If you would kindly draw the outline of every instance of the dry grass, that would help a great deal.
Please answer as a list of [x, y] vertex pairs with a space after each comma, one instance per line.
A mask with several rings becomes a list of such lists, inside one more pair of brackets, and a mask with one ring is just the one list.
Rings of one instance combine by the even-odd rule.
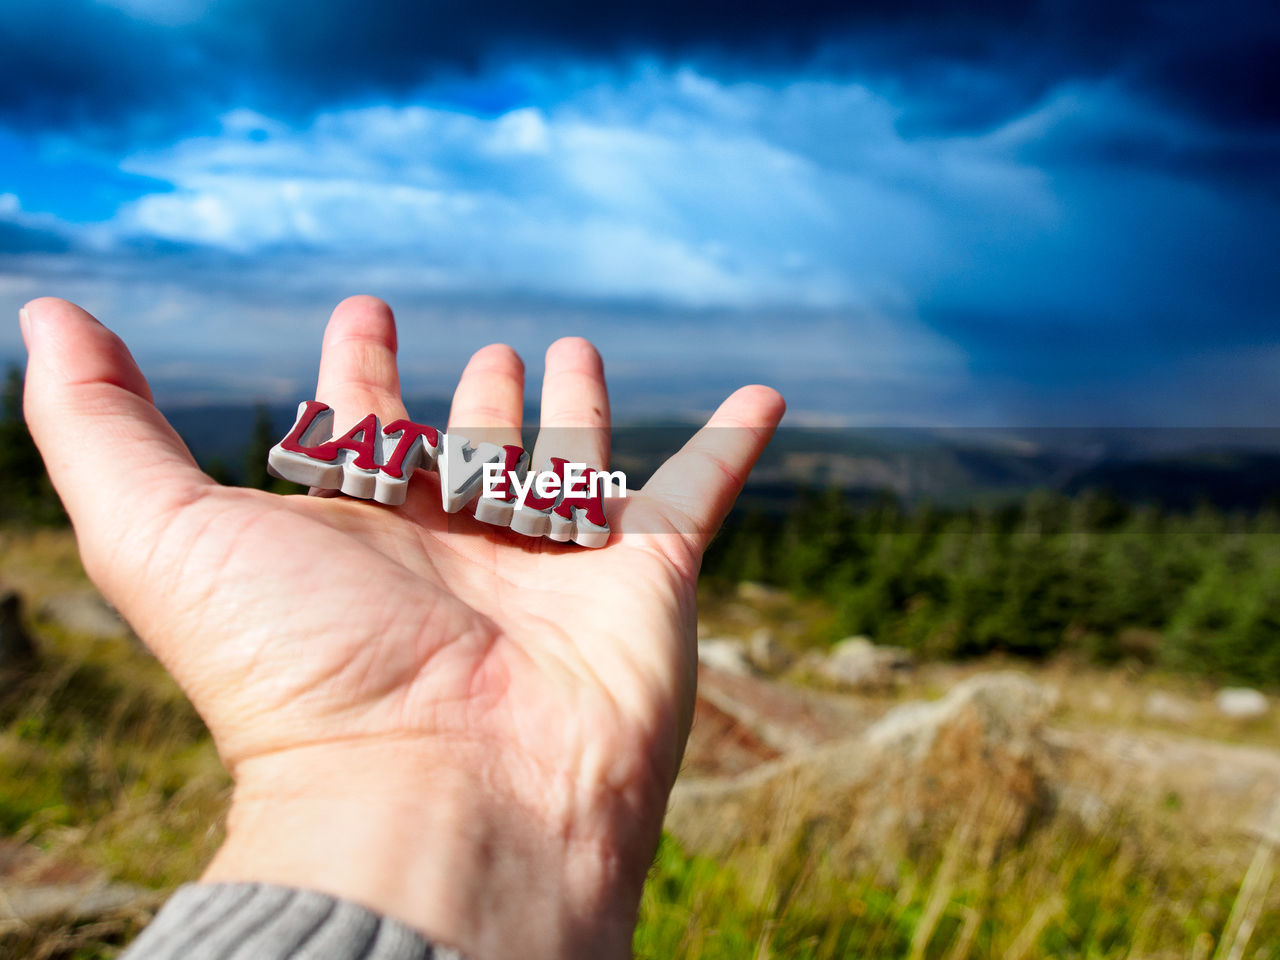
[[[42, 659], [38, 673], [20, 678], [10, 677], [0, 692], [0, 834], [36, 846], [52, 862], [111, 881], [164, 891], [197, 876], [220, 842], [222, 818], [230, 785], [203, 725], [159, 664], [132, 638], [89, 638], [70, 633], [49, 622], [36, 623]], [[0, 933], [0, 956], [65, 957], [111, 956], [137, 932], [149, 913], [136, 909], [77, 922], [52, 920], [35, 925], [9, 923]], [[48, 597], [87, 584], [70, 533], [42, 531], [28, 534], [0, 533], [0, 583], [20, 589], [33, 611]]]
[[1233, 856], [1198, 859], [1176, 834], [1153, 840], [1152, 831], [1123, 812], [1090, 829], [1063, 816], [1040, 824], [1015, 845], [1000, 846], [1002, 810], [997, 798], [982, 798], [969, 808], [938, 847], [896, 864], [854, 869], [831, 861], [822, 847], [806, 843], [803, 828], [786, 843], [740, 850], [721, 860], [686, 855], [670, 840], [665, 843], [645, 894], [636, 945], [640, 957], [770, 957], [803, 960], [876, 957], [945, 960], [996, 957], [1158, 958], [1165, 957], [1280, 958], [1280, 886], [1274, 882], [1275, 843], [1262, 840]]

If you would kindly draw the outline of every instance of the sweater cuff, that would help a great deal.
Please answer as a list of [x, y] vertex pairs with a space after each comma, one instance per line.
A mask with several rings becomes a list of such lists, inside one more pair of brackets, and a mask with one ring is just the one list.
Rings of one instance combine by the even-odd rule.
[[455, 950], [433, 945], [404, 923], [378, 914], [362, 906], [315, 891], [254, 883], [189, 884], [178, 889], [125, 953], [121, 960], [292, 960], [464, 960]]

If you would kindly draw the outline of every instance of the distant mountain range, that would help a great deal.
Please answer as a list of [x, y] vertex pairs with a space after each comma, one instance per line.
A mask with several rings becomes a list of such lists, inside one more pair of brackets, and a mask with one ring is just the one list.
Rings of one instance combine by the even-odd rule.
[[[1236, 429], [1054, 429], [792, 428], [781, 428], [749, 480], [751, 500], [762, 504], [786, 502], [801, 488], [841, 488], [853, 494], [887, 491], [905, 502], [955, 506], [1012, 499], [1039, 488], [1073, 494], [1089, 489], [1106, 490], [1126, 502], [1152, 502], [1176, 509], [1189, 509], [1204, 501], [1223, 508], [1253, 509], [1280, 502], [1280, 430]], [[167, 416], [203, 465], [218, 462], [234, 476], [241, 475], [258, 407], [225, 404], [169, 408]], [[631, 488], [638, 487], [659, 462], [679, 449], [698, 427], [690, 420], [674, 419], [624, 425], [614, 429], [614, 467], [626, 470]], [[415, 419], [445, 428], [448, 400], [421, 397], [407, 404]], [[266, 408], [277, 436], [283, 436], [293, 421], [296, 407], [277, 405]]]

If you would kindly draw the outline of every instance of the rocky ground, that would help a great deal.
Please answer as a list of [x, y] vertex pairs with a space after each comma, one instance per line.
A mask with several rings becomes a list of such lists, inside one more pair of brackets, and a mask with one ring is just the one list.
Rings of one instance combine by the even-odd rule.
[[787, 852], [800, 842], [854, 873], [882, 872], [887, 883], [901, 861], [964, 843], [989, 862], [1036, 831], [1126, 835], [1151, 856], [1223, 875], [1246, 876], [1227, 931], [1248, 931], [1264, 911], [1280, 908], [1270, 884], [1280, 860], [1280, 755], [1275, 701], [1260, 691], [1233, 689], [1064, 663], [1051, 665], [916, 665], [907, 651], [877, 647], [865, 638], [852, 638], [823, 655], [783, 656], [766, 628], [745, 635], [702, 638], [698, 711], [682, 775], [673, 795], [666, 826], [690, 849], [722, 859], [744, 850]]
[[[942, 671], [955, 684], [938, 700], [891, 699], [883, 695], [817, 690], [774, 678], [730, 671], [703, 663], [695, 723], [669, 821], [674, 830], [702, 843], [702, 827], [732, 831], [737, 818], [712, 814], [710, 805], [747, 803], [753, 796], [778, 797], [783, 782], [811, 780], [800, 792], [810, 798], [872, 790], [871, 807], [882, 797], [877, 817], [918, 815], [933, 803], [955, 806], [977, 789], [1004, 791], [1026, 803], [1047, 801], [1084, 819], [1096, 819], [1120, 803], [1167, 807], [1188, 832], [1202, 838], [1236, 836], [1280, 840], [1269, 824], [1280, 799], [1280, 749], [1260, 743], [1231, 743], [1170, 729], [1161, 721], [1147, 728], [1092, 722], [1066, 708], [1055, 677], [1027, 669], [983, 672]], [[885, 808], [903, 803], [884, 796], [886, 791], [899, 798], [911, 795], [922, 808], [887, 814]], [[940, 682], [939, 671], [932, 671], [931, 687]]]

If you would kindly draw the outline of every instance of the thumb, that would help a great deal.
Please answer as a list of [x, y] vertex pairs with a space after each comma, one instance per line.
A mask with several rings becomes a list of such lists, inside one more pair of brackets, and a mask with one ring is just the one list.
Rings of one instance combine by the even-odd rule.
[[198, 468], [183, 442], [154, 405], [149, 387], [122, 340], [82, 309], [64, 300], [44, 298], [29, 302], [20, 313], [21, 330], [29, 353], [23, 408], [33, 438], [44, 459], [49, 475], [73, 522], [87, 565], [124, 537], [139, 534], [215, 485]]

